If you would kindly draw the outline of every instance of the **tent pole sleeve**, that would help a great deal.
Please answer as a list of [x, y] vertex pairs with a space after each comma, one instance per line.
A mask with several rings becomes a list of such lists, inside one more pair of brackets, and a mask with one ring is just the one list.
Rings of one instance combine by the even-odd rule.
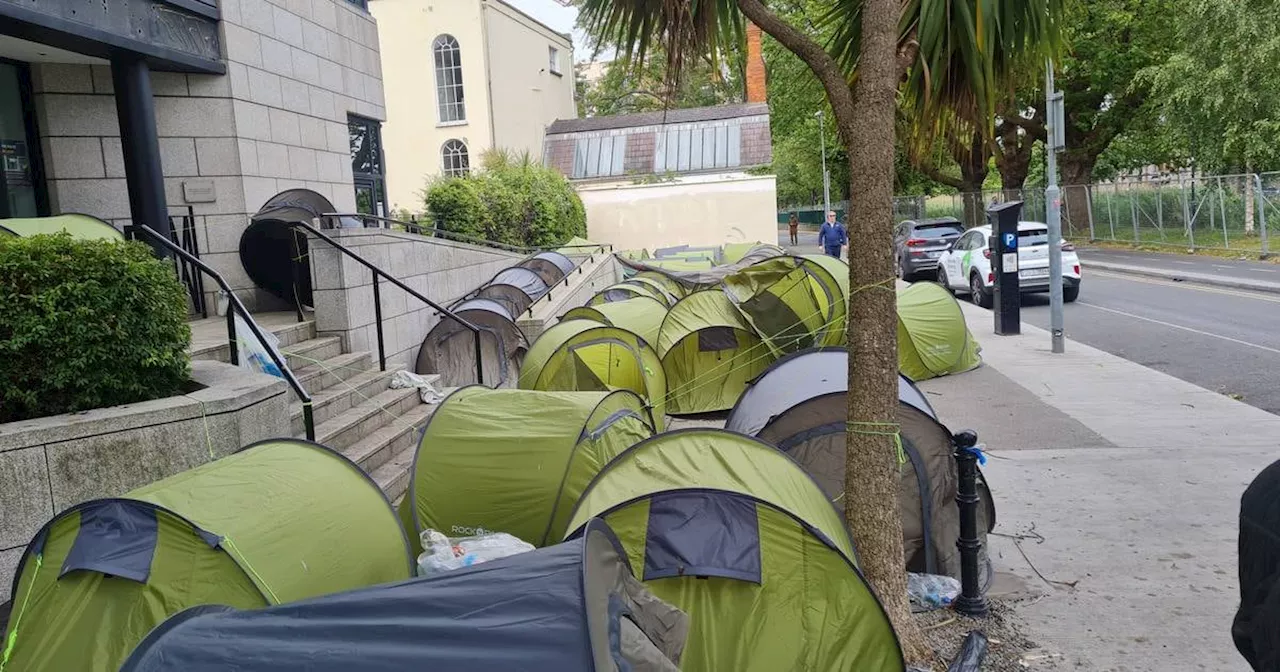
[[982, 545], [978, 537], [977, 514], [980, 501], [977, 491], [977, 434], [971, 430], [965, 430], [953, 436], [959, 480], [956, 500], [959, 510], [960, 531], [957, 543], [961, 558], [961, 595], [954, 601], [954, 608], [960, 614], [973, 617], [982, 617], [988, 615], [988, 605], [982, 590], [979, 575], [979, 555]]

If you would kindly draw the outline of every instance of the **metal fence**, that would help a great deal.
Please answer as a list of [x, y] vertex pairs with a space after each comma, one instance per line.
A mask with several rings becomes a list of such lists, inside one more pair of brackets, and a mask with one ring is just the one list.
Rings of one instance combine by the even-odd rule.
[[[1082, 240], [1109, 241], [1187, 249], [1219, 249], [1259, 255], [1269, 255], [1268, 226], [1280, 223], [1280, 173], [1207, 176], [1177, 176], [1118, 180], [1106, 183], [1062, 186], [1062, 224], [1065, 237]], [[894, 209], [897, 220], [951, 216], [971, 227], [984, 223], [984, 209], [994, 203], [1024, 200], [1023, 218], [1028, 220], [1045, 221], [1046, 207], [1043, 188], [1034, 189], [989, 191], [928, 197], [906, 196], [895, 198]]]

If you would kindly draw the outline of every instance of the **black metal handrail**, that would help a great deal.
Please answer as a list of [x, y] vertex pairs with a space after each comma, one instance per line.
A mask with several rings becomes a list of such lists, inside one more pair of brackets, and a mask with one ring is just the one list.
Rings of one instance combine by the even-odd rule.
[[145, 225], [133, 225], [131, 229], [142, 232], [193, 266], [212, 278], [219, 286], [228, 298], [227, 325], [229, 341], [230, 364], [239, 365], [239, 357], [234, 317], [238, 312], [257, 340], [267, 352], [276, 366], [302, 403], [307, 440], [315, 441], [315, 428], [311, 398], [283, 359], [269, 344], [261, 328], [231, 289], [229, 285], [219, 273], [170, 239]]
[[[375, 221], [381, 224], [400, 225], [407, 232], [430, 237], [437, 237], [524, 254], [535, 254], [539, 252], [573, 249], [598, 249], [610, 253], [614, 250], [612, 244], [600, 243], [538, 247], [512, 245], [446, 230], [437, 227], [427, 226], [415, 222], [361, 213], [323, 213], [320, 220], [349, 218]], [[375, 228], [390, 229], [390, 226], [366, 227], [364, 228]]]
[[478, 327], [413, 289], [409, 286], [319, 230], [318, 228], [304, 222], [294, 222], [292, 225], [305, 231], [324, 241], [344, 255], [354, 260], [371, 271], [373, 278], [373, 286], [375, 319], [379, 356], [380, 370], [386, 371], [386, 360], [380, 292], [380, 278], [384, 278], [408, 294], [420, 300], [436, 311], [438, 315], [443, 315], [453, 320], [473, 334], [475, 347], [477, 383], [484, 384], [482, 354], [481, 333]]

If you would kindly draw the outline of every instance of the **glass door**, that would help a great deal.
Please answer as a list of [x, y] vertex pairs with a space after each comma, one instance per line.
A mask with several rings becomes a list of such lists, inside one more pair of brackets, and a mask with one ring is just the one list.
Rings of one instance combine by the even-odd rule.
[[0, 60], [0, 218], [13, 217], [34, 217], [48, 214], [47, 205], [38, 154], [38, 143], [34, 128], [34, 119], [28, 73], [25, 64]]

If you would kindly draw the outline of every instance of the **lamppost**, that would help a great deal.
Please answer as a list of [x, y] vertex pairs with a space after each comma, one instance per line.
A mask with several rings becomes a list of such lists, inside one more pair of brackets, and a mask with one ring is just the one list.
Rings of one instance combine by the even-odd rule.
[[822, 160], [822, 164], [824, 195], [824, 222], [826, 213], [831, 211], [830, 190], [829, 172], [827, 168], [825, 150], [825, 116], [823, 110], [819, 110], [815, 113], [815, 117], [819, 120], [820, 128], [820, 145]]

